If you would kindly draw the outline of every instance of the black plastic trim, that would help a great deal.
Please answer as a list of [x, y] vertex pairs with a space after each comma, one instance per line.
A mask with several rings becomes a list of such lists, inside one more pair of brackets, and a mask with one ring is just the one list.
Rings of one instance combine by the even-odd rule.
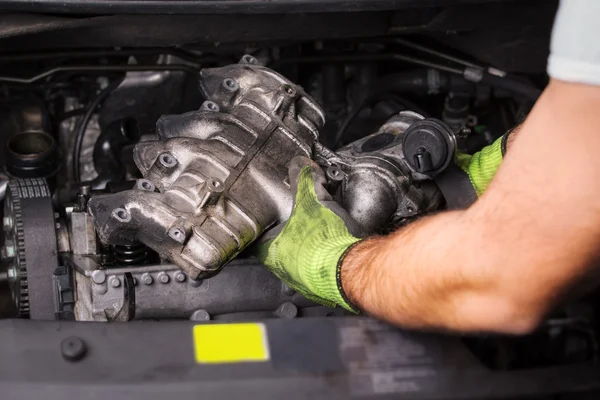
[[[45, 13], [78, 14], [219, 14], [242, 13], [248, 14], [279, 13], [316, 13], [329, 12], [393, 10], [407, 8], [415, 8], [498, 2], [503, 0], [171, 0], [64, 0], [2, 0], [0, 4], [0, 11], [11, 11]], [[527, 1], [525, 0], [508, 0], [512, 1]]]

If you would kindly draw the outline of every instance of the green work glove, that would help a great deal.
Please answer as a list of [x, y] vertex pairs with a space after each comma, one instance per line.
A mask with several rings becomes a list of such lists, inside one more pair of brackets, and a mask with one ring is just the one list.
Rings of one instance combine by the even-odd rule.
[[285, 224], [267, 233], [268, 237], [257, 245], [257, 255], [267, 268], [289, 286], [307, 298], [323, 305], [333, 307], [337, 305], [356, 312], [346, 297], [341, 286], [340, 267], [341, 261], [350, 248], [361, 239], [358, 226], [341, 206], [335, 202], [325, 188], [326, 179], [321, 169], [310, 159], [296, 156], [291, 162], [289, 169], [290, 184], [293, 191], [295, 200], [291, 216]]
[[478, 196], [482, 195], [489, 185], [501, 163], [506, 150], [506, 141], [508, 137], [508, 133], [498, 139], [492, 144], [484, 148], [480, 151], [472, 155], [461, 153], [456, 154], [455, 162], [468, 176]]

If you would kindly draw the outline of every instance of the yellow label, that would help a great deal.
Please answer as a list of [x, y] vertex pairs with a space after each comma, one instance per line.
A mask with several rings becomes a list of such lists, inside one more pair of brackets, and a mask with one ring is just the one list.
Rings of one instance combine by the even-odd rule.
[[195, 350], [195, 357], [197, 362], [203, 364], [230, 363], [253, 362], [261, 362], [268, 361], [270, 356], [266, 329], [263, 323], [242, 323], [238, 324], [219, 324], [197, 325], [193, 329], [193, 338]]

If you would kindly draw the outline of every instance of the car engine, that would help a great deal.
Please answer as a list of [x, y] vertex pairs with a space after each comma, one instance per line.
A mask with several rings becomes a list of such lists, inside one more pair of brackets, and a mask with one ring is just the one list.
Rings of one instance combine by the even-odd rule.
[[[71, 318], [81, 321], [105, 321], [156, 318], [190, 318], [260, 312], [298, 314], [298, 308], [320, 308], [282, 285], [259, 264], [224, 267], [269, 229], [286, 221], [290, 214], [293, 201], [287, 177], [288, 162], [298, 155], [315, 159], [325, 170], [330, 190], [356, 220], [364, 234], [373, 234], [440, 207], [445, 201], [430, 177], [448, 165], [456, 148], [456, 136], [446, 123], [404, 110], [391, 117], [378, 131], [332, 152], [317, 141], [326, 121], [324, 111], [302, 88], [271, 69], [261, 66], [255, 57], [245, 54], [237, 64], [199, 70], [199, 87], [204, 100], [197, 111], [159, 117], [155, 136], [132, 144], [131, 158], [141, 176], [134, 181], [116, 182], [97, 179], [112, 172], [99, 172], [93, 180], [78, 182], [72, 204], [53, 204], [52, 193], [44, 173], [56, 174], [56, 161], [48, 168], [40, 161], [34, 164], [31, 176], [44, 172], [36, 178], [12, 179], [7, 184], [4, 231], [8, 239], [5, 245], [10, 296], [18, 315], [44, 319]], [[102, 135], [121, 135], [121, 141], [135, 136], [131, 122], [118, 121], [102, 132], [94, 144], [94, 167], [102, 168], [107, 147], [112, 151], [117, 168], [123, 162], [111, 147], [120, 145], [119, 141], [103, 141]], [[432, 150], [421, 169], [404, 152], [416, 146], [406, 141], [410, 139]], [[28, 135], [44, 144], [55, 140], [48, 134], [35, 130], [15, 135]], [[56, 259], [55, 271], [39, 270], [39, 260]], [[51, 148], [42, 148], [37, 158], [57, 160]], [[106, 86], [115, 91], [127, 83], [127, 76]], [[28, 138], [8, 143], [9, 151], [20, 150], [18, 143], [33, 140]], [[74, 167], [75, 177], [82, 173]], [[223, 297], [223, 291], [235, 293]], [[40, 231], [32, 232], [32, 224]]]
[[[477, 197], [466, 175], [453, 162], [458, 153], [474, 153], [522, 123], [547, 82], [543, 71], [485, 55], [493, 46], [473, 50], [440, 36], [414, 31], [361, 36], [339, 28], [341, 33], [288, 40], [231, 40], [224, 44], [184, 44], [183, 35], [171, 38], [178, 45], [142, 46], [132, 44], [95, 47], [81, 46], [0, 53], [0, 197], [3, 201], [0, 276], [0, 317], [20, 320], [133, 324], [137, 321], [191, 322], [358, 318], [344, 310], [317, 305], [285, 285], [254, 257], [254, 245], [289, 218], [294, 202], [287, 171], [292, 158], [309, 157], [324, 171], [328, 193], [353, 217], [363, 236], [386, 234], [434, 212], [468, 207]], [[490, 369], [516, 369], [598, 361], [597, 292], [557, 310], [537, 332], [523, 338], [501, 338], [483, 335], [460, 339]]]

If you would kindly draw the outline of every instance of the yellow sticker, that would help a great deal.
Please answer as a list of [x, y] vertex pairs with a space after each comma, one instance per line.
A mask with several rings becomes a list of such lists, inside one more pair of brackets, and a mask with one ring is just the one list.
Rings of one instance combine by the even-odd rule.
[[238, 324], [218, 324], [196, 325], [193, 329], [193, 338], [195, 350], [195, 357], [197, 362], [203, 364], [231, 363], [252, 362], [261, 362], [268, 361], [270, 357], [266, 327], [261, 323], [242, 323]]

